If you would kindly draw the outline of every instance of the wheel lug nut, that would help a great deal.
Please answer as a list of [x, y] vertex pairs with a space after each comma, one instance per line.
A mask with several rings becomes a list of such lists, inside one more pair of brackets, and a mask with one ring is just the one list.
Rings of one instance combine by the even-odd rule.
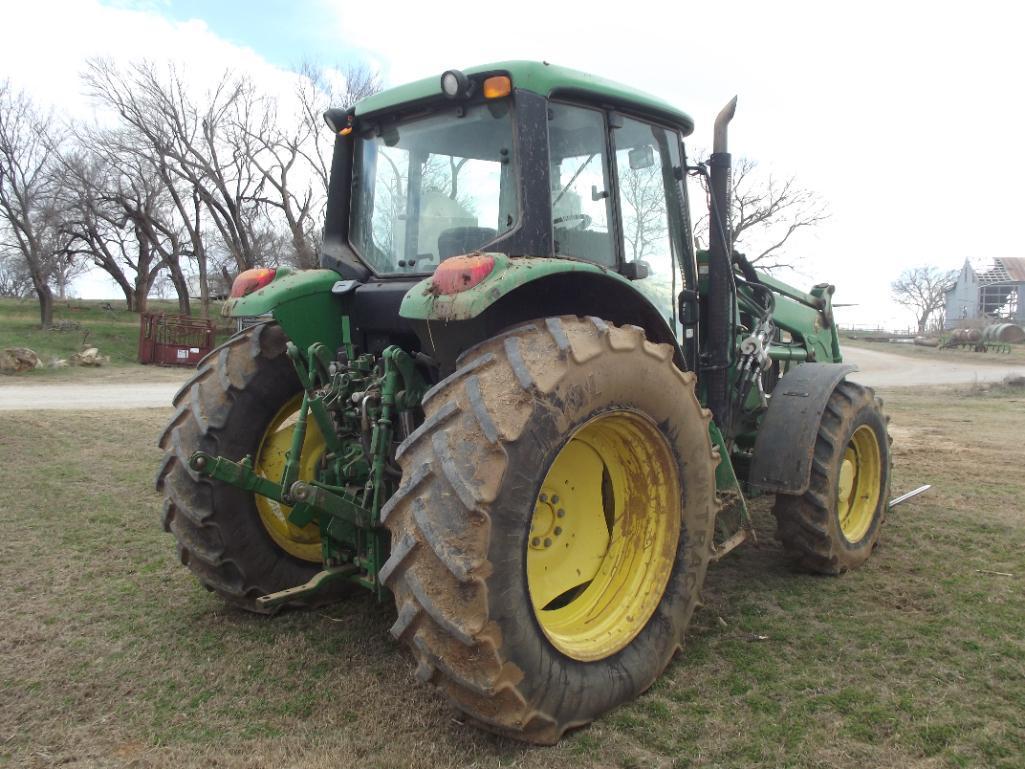
[[543, 503], [547, 503], [548, 499], [547, 495], [542, 493], [539, 497], [539, 501]]
[[550, 538], [545, 538], [544, 543], [544, 547], [547, 548], [551, 546], [552, 544], [552, 539]]
[[557, 536], [561, 535], [562, 531], [562, 528], [558, 526], [554, 528], [554, 534]]
[[540, 546], [541, 542], [540, 538], [538, 537], [534, 537], [531, 542], [531, 544], [535, 547], [536, 547]]
[[552, 498], [552, 504], [558, 504], [559, 500], [559, 499], [558, 495], [553, 495]]
[[561, 518], [565, 516], [565, 510], [560, 508], [559, 510], [558, 508], [557, 513], [556, 512], [557, 517]]

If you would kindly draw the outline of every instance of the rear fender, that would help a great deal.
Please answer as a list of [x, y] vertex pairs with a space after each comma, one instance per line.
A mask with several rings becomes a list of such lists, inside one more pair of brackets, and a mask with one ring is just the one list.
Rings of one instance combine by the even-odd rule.
[[425, 348], [442, 361], [452, 361], [459, 352], [515, 324], [539, 318], [564, 315], [595, 316], [619, 325], [631, 324], [642, 327], [650, 341], [671, 344], [677, 366], [684, 368], [683, 353], [668, 321], [653, 303], [633, 283], [617, 273], [592, 263], [559, 258], [511, 257], [494, 253], [495, 267], [481, 283], [464, 291], [446, 295], [437, 292], [428, 278], [407, 291], [400, 308], [400, 315], [411, 321]]
[[304, 351], [315, 342], [321, 342], [331, 350], [337, 350], [342, 345], [342, 298], [331, 289], [339, 282], [339, 274], [326, 268], [292, 272], [282, 272], [269, 284], [247, 296], [228, 300], [223, 307], [222, 315], [233, 317], [250, 317], [271, 314], [281, 326], [288, 338]]

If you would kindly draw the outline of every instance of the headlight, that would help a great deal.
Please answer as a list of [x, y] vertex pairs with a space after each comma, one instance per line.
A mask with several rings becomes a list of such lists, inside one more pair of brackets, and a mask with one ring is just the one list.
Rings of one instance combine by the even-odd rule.
[[441, 77], [441, 87], [445, 96], [451, 99], [465, 97], [468, 93], [470, 82], [466, 75], [458, 70], [447, 70]]

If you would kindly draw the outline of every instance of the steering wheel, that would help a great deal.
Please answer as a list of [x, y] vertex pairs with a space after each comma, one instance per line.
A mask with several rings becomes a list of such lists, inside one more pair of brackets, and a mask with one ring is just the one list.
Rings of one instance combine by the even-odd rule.
[[588, 228], [592, 221], [592, 217], [585, 214], [570, 214], [553, 219], [553, 226], [564, 222], [573, 221], [577, 221], [580, 223], [572, 229], [583, 230]]

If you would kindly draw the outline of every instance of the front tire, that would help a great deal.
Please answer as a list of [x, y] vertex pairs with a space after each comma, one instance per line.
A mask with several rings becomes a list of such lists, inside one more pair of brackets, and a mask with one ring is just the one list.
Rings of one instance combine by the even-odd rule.
[[809, 489], [801, 496], [777, 495], [773, 511], [777, 521], [777, 537], [796, 564], [805, 570], [835, 575], [857, 568], [868, 559], [879, 540], [888, 502], [890, 473], [890, 441], [881, 402], [871, 389], [852, 382], [841, 381], [833, 391], [822, 416], [814, 447]]
[[[394, 593], [399, 614], [391, 633], [409, 645], [418, 661], [417, 677], [440, 688], [456, 707], [484, 728], [517, 739], [546, 744], [640, 694], [656, 680], [679, 646], [698, 600], [708, 562], [715, 514], [715, 455], [708, 432], [709, 415], [694, 394], [694, 376], [673, 366], [671, 347], [649, 343], [639, 327], [615, 327], [595, 318], [550, 318], [513, 329], [464, 353], [455, 372], [424, 396], [425, 421], [399, 448], [404, 482], [381, 512], [392, 535], [392, 554], [379, 575]], [[562, 567], [571, 560], [585, 571], [575, 577]]]

